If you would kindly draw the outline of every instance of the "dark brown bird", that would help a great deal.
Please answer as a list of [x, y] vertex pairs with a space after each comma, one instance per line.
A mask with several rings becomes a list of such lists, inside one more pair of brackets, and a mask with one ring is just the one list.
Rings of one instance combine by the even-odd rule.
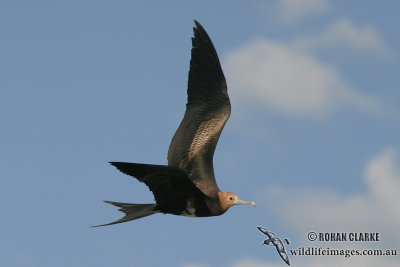
[[230, 115], [231, 107], [225, 78], [215, 49], [208, 35], [202, 26], [195, 20], [194, 36], [192, 40], [191, 58], [187, 92], [188, 96], [184, 117], [171, 142], [168, 153], [168, 166], [135, 163], [109, 162], [123, 173], [134, 177], [141, 182], [145, 183], [153, 193], [156, 203], [152, 204], [134, 204], [104, 201], [121, 208], [119, 210], [125, 213], [124, 217], [116, 221], [101, 226], [120, 223], [144, 217], [157, 213], [166, 213], [183, 216], [196, 217], [216, 216], [225, 213], [232, 205], [250, 205], [255, 206], [255, 202], [241, 201], [236, 194], [229, 192], [221, 192], [215, 180], [213, 165], [213, 155], [221, 132]]

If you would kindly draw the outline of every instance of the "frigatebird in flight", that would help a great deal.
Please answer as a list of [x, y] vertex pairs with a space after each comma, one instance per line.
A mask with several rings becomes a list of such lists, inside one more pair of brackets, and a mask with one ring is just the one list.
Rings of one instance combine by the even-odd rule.
[[221, 192], [215, 180], [213, 165], [213, 155], [221, 132], [230, 115], [231, 106], [228, 94], [226, 81], [215, 49], [210, 38], [202, 26], [195, 19], [194, 35], [192, 42], [190, 69], [188, 77], [187, 102], [184, 117], [171, 142], [168, 153], [168, 166], [147, 164], [119, 162], [109, 162], [123, 173], [134, 177], [141, 182], [145, 183], [153, 193], [156, 203], [148, 204], [135, 204], [104, 201], [120, 208], [119, 210], [125, 213], [124, 217], [116, 221], [101, 226], [115, 224], [133, 220], [158, 213], [170, 214], [193, 217], [217, 216], [223, 214], [233, 205], [250, 205], [255, 206], [254, 202], [240, 200], [236, 194], [229, 192]]

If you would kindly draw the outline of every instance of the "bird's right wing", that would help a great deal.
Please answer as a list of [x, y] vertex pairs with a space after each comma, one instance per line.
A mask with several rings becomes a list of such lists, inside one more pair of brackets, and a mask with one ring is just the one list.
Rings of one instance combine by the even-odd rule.
[[257, 227], [259, 230], [260, 231], [266, 235], [271, 238], [270, 234], [269, 234], [268, 230], [260, 226]]
[[202, 26], [195, 20], [194, 36], [192, 39], [192, 45], [190, 67], [187, 92], [188, 96], [185, 115], [171, 142], [168, 153], [168, 165], [178, 167], [187, 171], [191, 180], [207, 195], [216, 194], [219, 190], [215, 180], [213, 166], [213, 154], [222, 130], [230, 115], [230, 103], [227, 91], [226, 81], [215, 49], [208, 35]]

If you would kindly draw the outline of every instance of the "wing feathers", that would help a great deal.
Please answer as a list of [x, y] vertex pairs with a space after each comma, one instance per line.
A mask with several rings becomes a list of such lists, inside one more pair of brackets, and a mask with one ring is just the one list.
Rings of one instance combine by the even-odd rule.
[[192, 45], [190, 67], [188, 83], [188, 98], [185, 115], [171, 142], [168, 153], [168, 165], [178, 167], [187, 171], [191, 180], [206, 194], [214, 194], [219, 190], [215, 180], [212, 161], [215, 148], [222, 130], [230, 115], [230, 105], [225, 78], [221, 68], [217, 53], [208, 35], [202, 26], [195, 20], [194, 36], [192, 39]]
[[141, 182], [144, 182], [152, 192], [157, 203], [157, 207], [160, 211], [170, 213], [177, 212], [185, 208], [186, 201], [189, 196], [202, 198], [203, 194], [193, 183], [188, 177], [185, 171], [174, 167], [159, 165], [120, 162], [109, 162], [123, 173], [134, 177]]

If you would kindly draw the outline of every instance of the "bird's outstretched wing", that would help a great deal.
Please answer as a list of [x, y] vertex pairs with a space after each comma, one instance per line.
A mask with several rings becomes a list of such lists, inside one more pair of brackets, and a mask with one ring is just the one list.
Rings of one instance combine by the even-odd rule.
[[183, 119], [171, 142], [168, 153], [168, 165], [178, 167], [186, 170], [190, 178], [196, 185], [200, 189], [207, 195], [212, 195], [219, 191], [215, 179], [213, 167], [213, 154], [222, 130], [230, 115], [230, 103], [227, 91], [226, 81], [215, 49], [208, 35], [202, 26], [195, 20], [194, 36], [192, 39], [192, 45], [190, 67], [188, 83], [186, 111]]
[[286, 252], [284, 251], [285, 252], [280, 252], [278, 251], [279, 256], [283, 259], [282, 260], [290, 266], [290, 261], [288, 256]]
[[268, 230], [260, 226], [257, 226], [257, 227], [259, 230], [260, 231], [266, 235], [270, 238], [273, 237], [270, 235], [270, 231], [269, 233]]
[[203, 193], [189, 180], [185, 171], [174, 167], [168, 166], [148, 164], [117, 162], [109, 162], [123, 173], [134, 177], [141, 182], [145, 183], [152, 192], [157, 203], [157, 207], [155, 208], [162, 212], [167, 213], [180, 214], [182, 210], [185, 210], [187, 201], [193, 198], [203, 198]]

